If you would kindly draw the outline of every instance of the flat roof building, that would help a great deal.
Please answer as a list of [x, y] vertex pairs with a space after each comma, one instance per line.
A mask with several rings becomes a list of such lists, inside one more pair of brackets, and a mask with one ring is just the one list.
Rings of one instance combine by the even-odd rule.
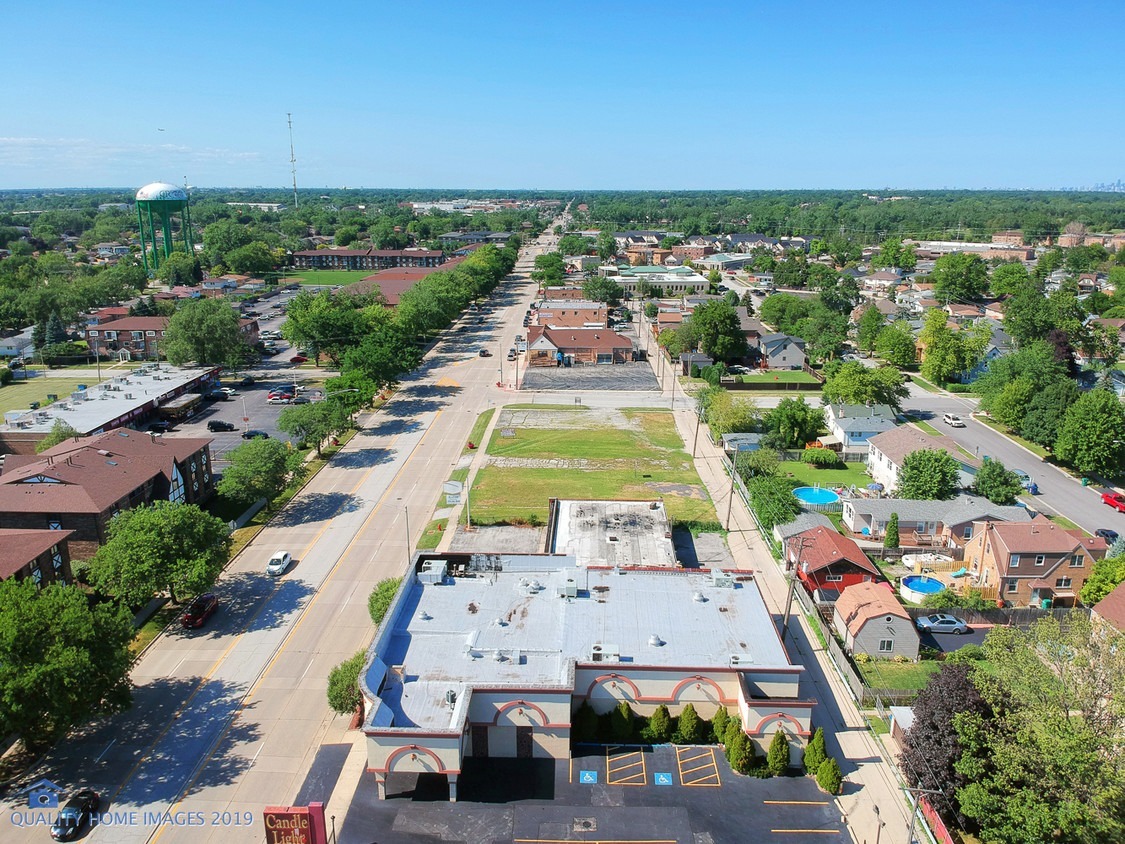
[[549, 506], [549, 553], [573, 555], [578, 566], [676, 567], [677, 563], [669, 521], [662, 501], [656, 500], [566, 500], [552, 499]]
[[369, 650], [359, 681], [367, 708], [364, 724], [370, 770], [383, 798], [389, 774], [435, 773], [447, 776], [453, 801], [464, 757], [570, 758], [572, 713], [585, 702], [602, 714], [627, 701], [635, 714], [649, 716], [663, 703], [676, 715], [690, 702], [704, 719], [726, 706], [762, 754], [779, 727], [789, 738], [794, 760], [810, 735], [813, 700], [800, 697], [801, 665], [791, 663], [751, 572], [580, 567], [575, 556], [446, 553], [417, 554]]

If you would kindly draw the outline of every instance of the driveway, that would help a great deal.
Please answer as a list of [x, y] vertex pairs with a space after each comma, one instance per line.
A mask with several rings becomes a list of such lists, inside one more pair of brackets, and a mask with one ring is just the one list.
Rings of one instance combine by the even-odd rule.
[[935, 634], [919, 631], [919, 638], [921, 646], [941, 651], [945, 653], [951, 653], [967, 645], [982, 645], [988, 632], [992, 629], [991, 625], [978, 625], [970, 625], [970, 632], [959, 635], [955, 635], [947, 633]]

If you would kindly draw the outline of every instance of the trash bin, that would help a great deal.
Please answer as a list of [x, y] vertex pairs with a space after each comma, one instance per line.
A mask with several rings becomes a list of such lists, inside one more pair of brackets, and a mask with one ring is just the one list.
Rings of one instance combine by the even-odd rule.
[[1043, 598], [1041, 601], [1041, 608], [1045, 610], [1051, 609], [1052, 603], [1052, 598]]
[[1081, 485], [1086, 488], [1089, 484], [1089, 478], [1085, 477], [1081, 478]]

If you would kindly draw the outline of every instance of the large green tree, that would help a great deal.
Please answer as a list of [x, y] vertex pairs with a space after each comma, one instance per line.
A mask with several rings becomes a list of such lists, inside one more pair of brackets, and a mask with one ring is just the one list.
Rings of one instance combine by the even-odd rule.
[[947, 500], [954, 497], [961, 489], [959, 477], [960, 466], [956, 459], [946, 452], [938, 449], [920, 449], [905, 456], [899, 475], [896, 497], [915, 500]]
[[[281, 329], [282, 335], [292, 343], [305, 349], [315, 356], [324, 353], [336, 364], [351, 349], [359, 345], [373, 328], [372, 313], [356, 307], [359, 303], [350, 295], [335, 295], [326, 290], [315, 295], [302, 291], [290, 301], [287, 311], [287, 318]], [[406, 292], [402, 297], [405, 310], [398, 317], [404, 321], [408, 319], [415, 298], [411, 296], [414, 290]], [[415, 325], [414, 330], [419, 334], [436, 326], [428, 325]], [[444, 318], [438, 321], [438, 325], [444, 324]]]
[[691, 315], [690, 322], [694, 327], [702, 352], [720, 361], [727, 361], [745, 356], [747, 348], [746, 340], [735, 308], [723, 301], [708, 301], [697, 307]]
[[201, 593], [211, 586], [227, 561], [231, 542], [227, 525], [221, 520], [205, 512], [196, 505], [159, 501], [152, 504], [122, 511], [109, 522], [107, 541], [90, 560], [90, 580], [102, 590], [130, 605], [141, 605], [155, 594], [166, 590], [175, 603], [181, 596]]
[[286, 443], [272, 439], [256, 438], [246, 442], [229, 452], [227, 456], [230, 463], [217, 487], [220, 494], [239, 502], [249, 504], [261, 498], [271, 501], [283, 491], [290, 479], [298, 477], [305, 470], [301, 452], [291, 449]]
[[52, 583], [41, 589], [30, 579], [20, 581], [13, 578], [0, 582], [0, 732], [7, 736], [19, 734], [32, 749], [48, 745], [76, 725], [88, 723], [92, 717], [120, 712], [130, 705], [131, 695], [128, 674], [133, 659], [128, 646], [135, 632], [131, 615], [123, 605], [111, 602], [92, 603], [79, 587]]
[[834, 369], [824, 382], [823, 397], [825, 402], [853, 404], [885, 404], [897, 410], [909, 393], [904, 377], [896, 368], [888, 366], [869, 368], [858, 362], [850, 361]]
[[999, 505], [1012, 505], [1016, 503], [1017, 496], [1023, 491], [1020, 479], [1015, 473], [1009, 470], [1000, 462], [996, 460], [986, 460], [975, 477], [973, 488], [974, 492]]
[[777, 406], [766, 414], [763, 420], [764, 428], [777, 434], [778, 446], [785, 448], [802, 448], [805, 444], [814, 440], [824, 424], [824, 415], [823, 410], [809, 406], [803, 398], [783, 398]]
[[593, 277], [583, 283], [583, 295], [590, 300], [598, 302], [604, 302], [612, 306], [619, 304], [624, 295], [624, 291], [619, 283], [609, 278]]
[[1020, 426], [1020, 432], [1023, 437], [1042, 446], [1053, 449], [1058, 437], [1058, 432], [1067, 411], [1079, 397], [1079, 390], [1075, 382], [1069, 379], [1061, 379], [1036, 391], [1027, 405]]
[[967, 253], [952, 253], [938, 258], [931, 273], [930, 279], [934, 284], [934, 296], [941, 302], [965, 302], [981, 299], [988, 289], [988, 277], [987, 266], [978, 255]]
[[875, 353], [881, 358], [896, 367], [905, 367], [912, 366], [916, 361], [917, 350], [914, 337], [908, 327], [896, 323], [882, 329], [877, 336], [875, 343]]
[[162, 261], [156, 274], [159, 279], [170, 285], [180, 285], [193, 286], [198, 284], [203, 278], [203, 272], [198, 259], [181, 251], [174, 251]]
[[869, 352], [874, 351], [878, 337], [885, 325], [885, 318], [876, 306], [872, 304], [866, 307], [861, 315], [857, 325], [857, 343], [860, 350]]
[[287, 433], [314, 446], [319, 457], [324, 440], [329, 437], [346, 431], [350, 424], [350, 414], [346, 406], [337, 401], [326, 400], [313, 403], [297, 405], [285, 408], [278, 417], [278, 428]]
[[1055, 450], [1058, 457], [1081, 472], [1111, 478], [1120, 475], [1125, 467], [1125, 408], [1113, 392], [1100, 388], [1081, 395], [1068, 410], [1060, 428]]
[[601, 231], [596, 239], [595, 246], [598, 255], [603, 263], [608, 263], [616, 256], [617, 250], [617, 245], [616, 240], [612, 231]]
[[177, 366], [193, 361], [202, 365], [215, 365], [236, 366], [243, 360], [249, 349], [240, 330], [238, 314], [222, 299], [201, 298], [184, 302], [170, 319], [160, 348], [167, 360]]

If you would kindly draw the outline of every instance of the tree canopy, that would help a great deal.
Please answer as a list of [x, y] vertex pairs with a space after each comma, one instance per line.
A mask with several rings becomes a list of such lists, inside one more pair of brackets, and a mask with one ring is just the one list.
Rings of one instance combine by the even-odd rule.
[[261, 498], [271, 501], [283, 491], [291, 478], [298, 477], [305, 469], [300, 451], [292, 450], [286, 443], [273, 439], [256, 438], [247, 441], [227, 454], [230, 463], [218, 485], [218, 492], [234, 500], [249, 504]]
[[898, 409], [909, 393], [904, 377], [898, 369], [888, 366], [869, 368], [858, 362], [850, 361], [836, 367], [834, 363], [825, 369], [833, 374], [826, 377], [823, 388], [823, 398], [826, 403], [869, 404], [882, 404]]
[[960, 465], [948, 452], [937, 449], [920, 449], [905, 456], [899, 475], [896, 497], [917, 500], [947, 500], [954, 497], [961, 489], [959, 477]]
[[187, 301], [180, 305], [169, 321], [160, 350], [171, 363], [178, 366], [193, 361], [201, 365], [212, 365], [237, 366], [249, 350], [241, 332], [238, 316], [228, 303], [220, 299], [202, 298]]

